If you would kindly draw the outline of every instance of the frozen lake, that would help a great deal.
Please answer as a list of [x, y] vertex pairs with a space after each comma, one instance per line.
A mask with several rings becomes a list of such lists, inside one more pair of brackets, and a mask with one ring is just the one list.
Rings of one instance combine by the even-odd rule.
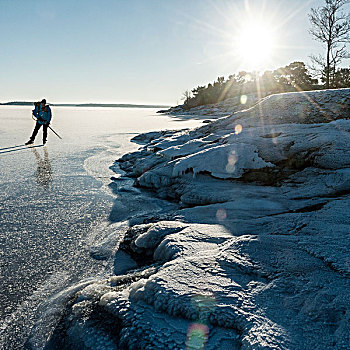
[[[162, 202], [153, 201], [142, 194], [137, 197], [124, 189], [125, 195], [120, 197], [117, 190], [110, 187], [110, 177], [116, 174], [109, 168], [119, 156], [138, 147], [128, 141], [138, 133], [156, 130], [185, 128], [197, 126], [201, 122], [192, 120], [182, 121], [156, 114], [155, 109], [117, 108], [87, 108], [53, 107], [53, 118], [52, 127], [64, 138], [60, 141], [50, 130], [47, 145], [42, 147], [42, 129], [38, 134], [34, 147], [21, 146], [29, 139], [35, 123], [31, 118], [31, 107], [0, 106], [0, 113], [0, 301], [0, 348], [15, 349], [22, 348], [34, 322], [44, 317], [45, 308], [39, 306], [51, 296], [79, 280], [108, 274], [111, 268], [108, 258], [108, 247], [103, 247], [103, 239], [123, 225], [127, 225], [127, 220], [133, 215], [162, 209]], [[42, 338], [49, 330], [49, 323], [56, 322], [53, 316], [42, 327]]]

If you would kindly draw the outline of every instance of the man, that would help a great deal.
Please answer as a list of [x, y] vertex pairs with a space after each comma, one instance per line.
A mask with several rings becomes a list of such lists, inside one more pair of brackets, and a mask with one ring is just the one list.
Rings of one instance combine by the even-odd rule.
[[43, 126], [43, 142], [44, 146], [47, 140], [47, 130], [51, 120], [52, 116], [51, 110], [49, 106], [47, 105], [46, 104], [46, 100], [44, 99], [39, 103], [35, 103], [35, 109], [33, 110], [33, 114], [37, 119], [37, 121], [33, 132], [28, 142], [24, 143], [27, 145], [33, 144], [36, 136], [41, 126]]

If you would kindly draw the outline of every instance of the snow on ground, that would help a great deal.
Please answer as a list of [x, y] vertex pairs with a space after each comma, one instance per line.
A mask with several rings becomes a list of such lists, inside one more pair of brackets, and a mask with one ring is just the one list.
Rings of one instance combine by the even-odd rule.
[[[192, 130], [149, 133], [135, 137], [134, 141], [144, 145], [137, 151], [124, 156], [116, 162], [135, 182], [135, 186], [153, 191], [155, 195], [179, 203], [178, 208], [165, 215], [155, 215], [128, 229], [116, 252], [114, 275], [84, 287], [72, 295], [65, 317], [47, 346], [86, 349], [350, 349], [350, 222], [349, 217], [350, 195], [350, 153], [349, 149], [350, 113], [350, 89], [336, 90], [281, 94], [268, 97], [254, 107]], [[118, 258], [130, 269], [118, 269]]]

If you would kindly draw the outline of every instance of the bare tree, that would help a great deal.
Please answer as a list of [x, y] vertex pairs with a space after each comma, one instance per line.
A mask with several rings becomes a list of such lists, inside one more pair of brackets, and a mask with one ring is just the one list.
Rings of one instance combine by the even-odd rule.
[[187, 104], [191, 98], [191, 91], [187, 90], [184, 92], [183, 92], [181, 100], [184, 100], [184, 104]]
[[316, 9], [312, 8], [309, 17], [311, 24], [310, 34], [314, 37], [314, 39], [324, 44], [326, 51], [326, 55], [325, 59], [322, 55], [316, 56], [311, 56], [313, 63], [320, 67], [322, 72], [325, 76], [326, 89], [330, 87], [330, 79], [335, 76], [336, 69], [343, 59], [349, 57], [349, 54], [346, 49], [346, 45], [350, 40], [350, 14], [342, 12], [341, 9], [345, 4], [349, 4], [350, 0], [325, 0], [325, 6]]

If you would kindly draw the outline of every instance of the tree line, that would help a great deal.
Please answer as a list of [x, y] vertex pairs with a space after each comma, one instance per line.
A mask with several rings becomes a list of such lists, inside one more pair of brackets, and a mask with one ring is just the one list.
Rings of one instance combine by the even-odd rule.
[[[326, 87], [326, 75], [321, 76], [321, 84], [318, 78], [313, 78], [311, 73], [303, 62], [296, 61], [284, 67], [279, 68], [273, 71], [266, 71], [262, 74], [255, 72], [250, 72], [242, 71], [236, 74], [231, 75], [226, 79], [223, 77], [218, 77], [216, 81], [205, 86], [198, 86], [190, 91], [184, 92], [184, 108], [186, 109], [208, 104], [216, 103], [234, 97], [251, 94], [256, 94], [259, 96], [266, 96], [270, 94], [286, 92], [303, 91], [323, 89]], [[350, 68], [340, 68], [330, 75], [328, 88], [350, 88]]]
[[273, 71], [266, 71], [262, 74], [255, 72], [241, 72], [231, 75], [227, 79], [219, 76], [216, 81], [205, 86], [199, 86], [191, 90], [186, 90], [183, 97], [185, 109], [191, 108], [202, 105], [216, 103], [230, 98], [254, 93], [260, 96], [264, 96], [275, 93], [335, 88], [350, 88], [350, 68], [339, 68], [341, 61], [350, 57], [350, 53], [346, 50], [346, 46], [350, 41], [350, 14], [342, 11], [344, 5], [349, 4], [350, 0], [325, 0], [324, 6], [317, 8], [312, 8], [309, 17], [311, 27], [309, 31], [314, 40], [321, 42], [325, 50], [325, 54], [317, 56], [313, 55], [310, 56], [312, 64], [308, 69], [304, 62], [297, 61]]

